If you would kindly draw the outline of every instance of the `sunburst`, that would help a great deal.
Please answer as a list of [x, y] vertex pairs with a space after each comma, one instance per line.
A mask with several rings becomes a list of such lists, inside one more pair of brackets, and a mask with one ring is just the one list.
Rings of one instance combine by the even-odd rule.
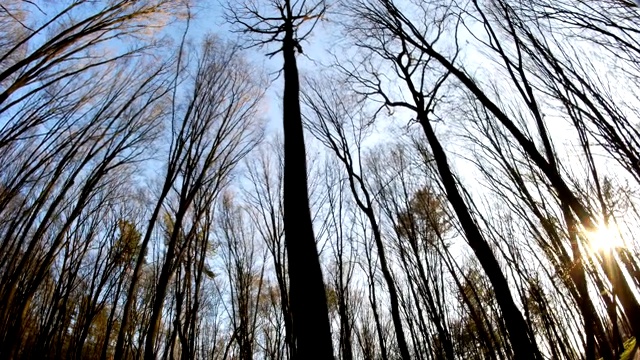
[[605, 252], [617, 248], [624, 247], [624, 243], [616, 226], [611, 224], [607, 225], [601, 222], [597, 225], [595, 229], [587, 232], [587, 237], [589, 240], [589, 245], [594, 252]]

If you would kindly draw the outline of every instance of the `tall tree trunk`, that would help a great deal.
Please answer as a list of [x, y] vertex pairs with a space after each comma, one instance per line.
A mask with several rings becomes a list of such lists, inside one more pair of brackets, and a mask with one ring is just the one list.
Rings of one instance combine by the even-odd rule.
[[284, 60], [283, 71], [284, 77], [283, 116], [284, 138], [284, 187], [283, 194], [285, 239], [288, 255], [290, 283], [290, 298], [297, 359], [333, 359], [332, 344], [325, 289], [312, 226], [307, 189], [306, 156], [299, 97], [299, 79], [295, 55], [296, 41], [291, 21], [285, 23], [286, 30], [282, 48]]
[[534, 339], [529, 338], [527, 331], [528, 327], [512, 296], [507, 280], [489, 245], [483, 237], [473, 219], [456, 185], [456, 181], [448, 164], [446, 155], [424, 111], [418, 110], [418, 119], [430, 144], [437, 167], [449, 200], [459, 220], [471, 247], [488, 277], [494, 289], [495, 295], [503, 317], [516, 359], [542, 359]]
[[171, 186], [171, 173], [168, 172], [161, 194], [156, 204], [146, 230], [144, 238], [140, 245], [139, 252], [133, 272], [131, 276], [131, 281], [128, 288], [120, 326], [118, 333], [114, 355], [114, 359], [124, 359], [125, 351], [125, 337], [129, 329], [131, 318], [130, 320], [133, 304], [135, 303], [137, 287], [142, 275], [142, 266], [144, 265], [146, 252], [159, 214], [161, 210], [164, 200], [168, 194]]
[[[392, 319], [400, 353], [403, 360], [410, 360], [411, 358], [405, 336], [403, 330], [397, 291], [396, 286], [387, 262], [384, 245], [378, 224], [372, 209], [370, 207], [363, 209], [365, 212], [370, 222], [380, 261], [380, 265], [386, 284], [388, 288]], [[356, 194], [355, 188], [353, 193]]]

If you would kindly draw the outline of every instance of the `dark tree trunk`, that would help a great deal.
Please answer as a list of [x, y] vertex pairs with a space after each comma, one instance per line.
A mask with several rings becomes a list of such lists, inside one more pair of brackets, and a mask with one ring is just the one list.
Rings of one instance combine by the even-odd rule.
[[294, 336], [296, 344], [296, 357], [300, 359], [333, 359], [332, 344], [324, 284], [312, 226], [307, 189], [306, 159], [304, 138], [299, 98], [299, 81], [295, 53], [296, 42], [292, 25], [290, 21], [285, 24], [286, 30], [283, 46], [284, 63], [283, 68], [284, 80], [283, 113], [284, 141], [284, 187], [283, 194], [285, 239], [288, 255], [290, 286], [290, 297]]
[[528, 327], [522, 315], [514, 301], [507, 281], [494, 254], [475, 223], [456, 185], [456, 181], [448, 164], [446, 155], [425, 113], [418, 112], [418, 117], [431, 147], [435, 161], [449, 200], [459, 220], [471, 247], [488, 277], [494, 289], [495, 295], [503, 317], [516, 359], [540, 359], [541, 357], [534, 340], [529, 338], [526, 330]]
[[364, 210], [370, 222], [380, 261], [380, 265], [389, 293], [392, 319], [400, 353], [403, 360], [410, 360], [411, 358], [402, 326], [402, 322], [400, 314], [400, 309], [397, 289], [386, 259], [385, 250], [380, 231], [372, 209], [369, 207]]

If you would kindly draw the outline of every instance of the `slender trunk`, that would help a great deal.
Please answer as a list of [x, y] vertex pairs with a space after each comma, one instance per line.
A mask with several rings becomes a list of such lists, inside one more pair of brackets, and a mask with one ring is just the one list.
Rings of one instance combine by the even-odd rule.
[[349, 319], [349, 315], [347, 309], [347, 305], [343, 295], [341, 298], [339, 306], [340, 326], [340, 343], [342, 359], [345, 360], [353, 360], [353, 353], [351, 343], [351, 325]]
[[366, 212], [367, 217], [369, 218], [380, 261], [380, 265], [386, 284], [388, 288], [392, 319], [400, 353], [403, 360], [410, 360], [411, 358], [405, 336], [403, 331], [398, 299], [398, 294], [395, 283], [388, 265], [380, 231], [372, 209], [368, 208]]
[[[164, 305], [166, 295], [170, 281], [175, 269], [174, 262], [176, 255], [176, 248], [179, 237], [180, 230], [182, 226], [183, 213], [178, 214], [176, 220], [165, 258], [157, 284], [149, 322], [148, 332], [145, 339], [144, 360], [156, 360], [155, 347], [156, 339], [158, 334], [162, 316], [162, 309]], [[186, 205], [181, 208], [186, 210]]]
[[[579, 246], [574, 221], [569, 208], [566, 204], [563, 204], [563, 211], [569, 232], [573, 255], [573, 267], [570, 275], [574, 283], [579, 295], [576, 299], [583, 317], [584, 323], [585, 349], [585, 360], [596, 360], [595, 347], [595, 333], [598, 327], [596, 323], [595, 312], [589, 296], [584, 265], [582, 259], [582, 255]], [[599, 338], [601, 339], [600, 354], [605, 360], [612, 360], [613, 356], [607, 342], [603, 331], [599, 331]]]
[[521, 359], [542, 359], [534, 339], [530, 339], [526, 330], [528, 327], [512, 296], [507, 280], [494, 254], [475, 223], [456, 185], [456, 181], [448, 164], [446, 155], [429, 121], [423, 111], [419, 111], [418, 117], [431, 147], [435, 161], [449, 200], [455, 211], [471, 247], [493, 286], [496, 298], [506, 325], [512, 347], [516, 358]]
[[[286, 285], [285, 276], [282, 264], [280, 261], [273, 261], [276, 268], [276, 274], [280, 296], [280, 308], [284, 319], [285, 335], [284, 341], [288, 351], [289, 359], [295, 358], [295, 344], [293, 338], [293, 332], [288, 290]], [[275, 258], [275, 251], [274, 253], [274, 260]]]
[[140, 246], [139, 253], [133, 272], [127, 294], [122, 316], [121, 324], [119, 330], [114, 353], [114, 359], [124, 359], [125, 351], [125, 337], [129, 328], [132, 307], [135, 301], [135, 295], [142, 271], [142, 267], [145, 261], [146, 250], [150, 241], [156, 221], [162, 207], [162, 203], [168, 194], [171, 187], [171, 183], [170, 179], [172, 175], [170, 165], [165, 182], [163, 186], [162, 192], [157, 202], [150, 220], [142, 242]]
[[113, 327], [115, 318], [115, 314], [117, 307], [116, 305], [124, 282], [125, 275], [121, 273], [121, 278], [118, 282], [116, 290], [114, 296], [114, 302], [111, 308], [107, 323], [104, 343], [103, 343], [99, 360], [106, 360], [107, 358], [109, 345], [110, 343], [110, 339]]
[[377, 305], [377, 301], [375, 293], [375, 283], [373, 271], [371, 264], [371, 259], [368, 255], [368, 263], [370, 272], [368, 281], [369, 283], [369, 298], [376, 328], [376, 331], [378, 338], [382, 360], [388, 360], [388, 356], [385, 341], [383, 334], [383, 330]]
[[333, 359], [332, 343], [324, 283], [312, 226], [307, 189], [306, 157], [302, 122], [299, 99], [299, 85], [298, 72], [295, 55], [295, 43], [293, 27], [290, 21], [284, 24], [286, 31], [283, 43], [284, 73], [283, 119], [284, 135], [284, 218], [285, 241], [288, 253], [290, 284], [290, 296], [294, 335], [296, 343], [297, 359]]

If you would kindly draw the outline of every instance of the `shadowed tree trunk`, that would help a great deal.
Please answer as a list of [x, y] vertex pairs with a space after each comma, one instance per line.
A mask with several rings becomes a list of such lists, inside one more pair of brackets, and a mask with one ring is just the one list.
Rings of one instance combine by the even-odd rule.
[[[374, 80], [363, 79], [361, 75], [350, 73], [358, 82], [366, 87], [369, 95], [381, 97], [385, 106], [406, 108], [414, 112], [416, 121], [422, 128], [432, 151], [434, 161], [448, 200], [456, 215], [465, 236], [491, 283], [506, 326], [511, 344], [518, 359], [540, 359], [541, 356], [534, 339], [530, 338], [526, 321], [515, 303], [508, 281], [496, 257], [473, 217], [462, 195], [446, 154], [433, 128], [432, 121], [429, 117], [438, 101], [439, 90], [450, 74], [456, 76], [463, 73], [452, 66], [444, 66], [445, 72], [431, 84], [425, 83], [426, 73], [433, 70], [428, 66], [432, 58], [439, 62], [447, 59], [433, 50], [433, 43], [424, 39], [423, 34], [396, 6], [393, 1], [386, 0], [362, 1], [353, 6], [354, 16], [364, 20], [350, 25], [357, 32], [375, 34], [360, 46], [364, 49], [391, 63], [398, 77], [403, 81], [407, 91], [411, 97], [411, 103], [391, 100], [388, 94], [382, 90], [379, 75], [374, 72], [369, 74]], [[391, 41], [395, 42], [396, 47], [389, 46]], [[436, 31], [443, 32], [442, 27]], [[427, 11], [425, 7], [419, 11]]]
[[[273, 15], [265, 15], [269, 10], [259, 8], [254, 2], [229, 5], [228, 17], [246, 33], [251, 34], [254, 38], [254, 45], [276, 44], [280, 47], [268, 55], [274, 55], [281, 52], [283, 57], [282, 73], [284, 80], [283, 105], [284, 158], [283, 193], [284, 228], [290, 283], [290, 300], [297, 359], [333, 359], [333, 352], [325, 289], [311, 218], [308, 191], [306, 153], [300, 105], [300, 86], [296, 53], [302, 53], [301, 43], [324, 14], [325, 8], [323, 1], [309, 4], [305, 1], [301, 2], [285, 0], [271, 2], [270, 9]], [[312, 23], [309, 29], [300, 29], [306, 23]]]
[[321, 359], [332, 359], [333, 355], [325, 290], [311, 219], [307, 189], [306, 156], [302, 120], [300, 112], [298, 72], [295, 55], [295, 42], [292, 24], [285, 24], [285, 37], [283, 41], [283, 56], [284, 60], [283, 71], [284, 79], [283, 110], [284, 145], [284, 184], [283, 196], [285, 243], [287, 247], [289, 268], [291, 308], [293, 316], [293, 326], [296, 343], [296, 356], [300, 359], [316, 358]]

